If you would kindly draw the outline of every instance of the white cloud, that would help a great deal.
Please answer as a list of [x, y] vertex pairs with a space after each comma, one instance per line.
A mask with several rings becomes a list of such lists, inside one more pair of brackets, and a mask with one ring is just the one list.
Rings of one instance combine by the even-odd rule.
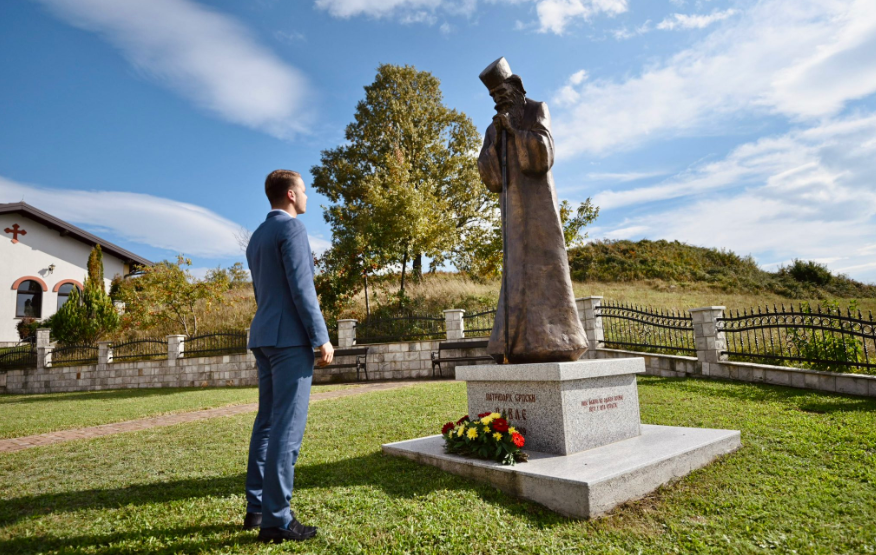
[[591, 172], [586, 175], [586, 179], [593, 181], [613, 181], [622, 183], [635, 181], [664, 175], [668, 172], [661, 171], [641, 172], [634, 172]]
[[284, 138], [306, 130], [307, 114], [304, 104], [309, 84], [303, 74], [257, 43], [248, 30], [231, 17], [188, 0], [38, 0], [53, 13], [70, 24], [99, 34], [119, 50], [132, 65], [145, 76], [175, 91], [201, 107], [229, 121]]
[[876, 188], [872, 184], [872, 175], [876, 174], [876, 143], [869, 142], [876, 134], [876, 112], [828, 121], [776, 137], [766, 138], [738, 147], [723, 160], [702, 164], [690, 171], [653, 186], [620, 191], [605, 191], [596, 195], [593, 202], [608, 214], [613, 210], [675, 198], [687, 201], [662, 210], [656, 203], [647, 215], [628, 218], [617, 224], [617, 229], [603, 233], [606, 237], [629, 238], [633, 228], [637, 237], [675, 239], [698, 245], [729, 248], [741, 254], [751, 254], [766, 260], [790, 260], [794, 258], [825, 261], [833, 271], [845, 272], [858, 279], [876, 282], [876, 269], [871, 264], [876, 247], [872, 242], [876, 234]]
[[295, 30], [287, 31], [278, 30], [274, 34], [274, 36], [278, 41], [288, 43], [295, 43], [301, 41], [307, 41], [306, 36], [301, 32]]
[[[0, 202], [17, 202], [22, 200], [35, 207], [63, 220], [93, 230], [99, 234], [107, 233], [125, 240], [188, 255], [210, 258], [237, 257], [241, 255], [237, 235], [242, 226], [200, 206], [146, 194], [115, 191], [89, 191], [54, 189], [19, 183], [0, 177]], [[311, 248], [316, 252], [323, 252], [331, 244], [323, 238], [310, 237]]]
[[563, 100], [575, 99], [568, 110], [557, 112], [553, 123], [560, 158], [582, 153], [603, 154], [633, 147], [645, 141], [680, 135], [692, 135], [730, 123], [740, 115], [780, 114], [798, 122], [833, 115], [844, 108], [848, 102], [870, 95], [876, 90], [876, 3], [870, 0], [765, 0], [721, 23], [706, 37], [695, 45], [643, 70], [637, 75], [616, 80], [591, 78], [576, 87], [566, 83], [561, 93]]
[[577, 19], [589, 20], [597, 14], [604, 13], [610, 16], [626, 12], [628, 8], [626, 0], [538, 0], [536, 8], [540, 24], [540, 32], [552, 32], [559, 35], [563, 34], [570, 23]]
[[714, 23], [728, 18], [737, 13], [735, 9], [729, 9], [722, 11], [716, 11], [707, 15], [700, 15], [694, 14], [692, 15], [676, 13], [657, 24], [656, 28], [662, 30], [687, 29], [702, 29]]
[[587, 77], [587, 71], [582, 69], [572, 74], [569, 79], [569, 83], [573, 85], [580, 85]]
[[[440, 11], [447, 14], [468, 17], [472, 16], [477, 7], [478, 0], [315, 0], [316, 8], [324, 10], [334, 17], [345, 18], [363, 16], [381, 19], [395, 18], [402, 23], [424, 23], [432, 25], [437, 22], [436, 13]], [[572, 22], [578, 20], [589, 20], [598, 14], [616, 15], [627, 11], [627, 0], [483, 0], [489, 4], [526, 4], [534, 2], [538, 19], [533, 26], [519, 21], [515, 22], [515, 29], [520, 30], [536, 27], [541, 32], [551, 32], [562, 35]]]
[[565, 106], [574, 105], [580, 97], [579, 92], [574, 88], [586, 80], [588, 76], [586, 70], [579, 70], [570, 76], [566, 84], [554, 95], [554, 102], [561, 106]]
[[331, 241], [327, 240], [321, 236], [312, 236], [310, 235], [308, 236], [312, 251], [316, 254], [319, 254], [331, 248]]
[[332, 16], [344, 19], [359, 16], [365, 16], [375, 18], [397, 18], [403, 23], [423, 23], [432, 24], [436, 22], [434, 15], [439, 9], [450, 14], [467, 16], [472, 14], [477, 4], [477, 0], [315, 0], [315, 7], [326, 11]]
[[651, 23], [649, 19], [641, 25], [636, 27], [631, 30], [626, 27], [626, 26], [610, 31], [613, 37], [618, 41], [625, 40], [638, 36], [643, 35], [651, 31]]

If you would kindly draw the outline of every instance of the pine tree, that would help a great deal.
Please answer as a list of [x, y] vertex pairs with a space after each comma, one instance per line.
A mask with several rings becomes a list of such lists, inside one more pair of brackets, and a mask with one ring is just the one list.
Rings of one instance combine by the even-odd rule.
[[92, 344], [119, 327], [120, 318], [106, 290], [100, 244], [96, 245], [90, 253], [87, 265], [88, 274], [85, 278], [83, 290], [80, 294], [79, 288], [74, 288], [67, 301], [50, 320], [52, 334], [55, 339], [66, 344]]

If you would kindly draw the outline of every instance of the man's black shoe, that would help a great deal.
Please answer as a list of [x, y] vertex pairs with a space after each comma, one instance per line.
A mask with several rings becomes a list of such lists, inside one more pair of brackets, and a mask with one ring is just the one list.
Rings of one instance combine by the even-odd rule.
[[262, 520], [262, 513], [253, 513], [247, 512], [245, 518], [243, 526], [243, 530], [251, 530], [255, 529], [260, 528]]
[[303, 541], [317, 536], [317, 528], [312, 526], [305, 526], [295, 519], [290, 524], [289, 529], [277, 528], [261, 528], [257, 540], [266, 543], [272, 542], [278, 544], [287, 541]]

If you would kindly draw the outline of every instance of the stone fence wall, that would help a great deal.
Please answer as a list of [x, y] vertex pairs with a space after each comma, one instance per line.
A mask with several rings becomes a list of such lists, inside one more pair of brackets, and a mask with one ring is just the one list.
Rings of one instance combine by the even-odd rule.
[[[251, 352], [227, 355], [186, 357], [179, 336], [168, 336], [169, 353], [167, 359], [113, 362], [111, 349], [108, 344], [101, 344], [97, 364], [75, 366], [51, 366], [51, 349], [45, 337], [38, 341], [38, 368], [10, 370], [0, 374], [0, 391], [16, 394], [27, 393], [45, 393], [134, 388], [245, 386], [257, 385], [257, 371], [255, 359]], [[441, 341], [435, 340], [368, 345], [368, 354], [366, 358], [367, 377], [368, 381], [425, 378], [432, 377], [431, 352], [437, 352]], [[314, 383], [353, 382], [367, 379], [364, 374], [357, 376], [355, 367], [340, 367], [336, 365], [355, 364], [356, 356], [338, 356], [332, 366], [314, 369]], [[487, 351], [483, 347], [445, 351], [449, 356], [484, 355]], [[454, 365], [445, 363], [442, 370], [443, 377], [452, 377]]]
[[876, 376], [827, 372], [733, 361], [722, 361], [709, 364], [705, 373], [703, 367], [695, 357], [679, 356], [648, 353], [615, 349], [604, 349], [600, 348], [588, 352], [590, 358], [604, 359], [613, 358], [644, 357], [646, 363], [646, 374], [665, 377], [696, 377], [729, 379], [755, 383], [763, 383], [835, 393], [840, 393], [872, 397], [876, 397]]
[[[158, 387], [229, 386], [254, 385], [258, 382], [255, 361], [251, 353], [214, 356], [185, 357], [183, 336], [167, 336], [168, 352], [166, 359], [131, 362], [113, 362], [111, 344], [100, 343], [97, 365], [51, 367], [51, 347], [46, 330], [39, 330], [37, 340], [38, 368], [0, 372], [0, 391], [11, 393], [38, 393], [126, 388]], [[577, 309], [590, 344], [589, 358], [645, 357], [648, 374], [664, 376], [689, 376], [722, 378], [876, 397], [876, 376], [822, 372], [785, 367], [729, 361], [722, 351], [726, 348], [723, 333], [715, 324], [724, 307], [691, 308], [697, 357], [664, 355], [597, 347], [604, 341], [604, 330], [598, 312], [603, 297], [577, 298]], [[366, 345], [356, 344], [356, 320], [339, 320], [338, 348], [368, 347], [366, 362], [368, 380], [427, 378], [433, 376], [431, 354], [437, 352], [442, 341], [484, 341], [484, 337], [466, 337], [462, 309], [445, 310], [446, 339]], [[366, 379], [365, 375], [357, 376], [355, 367], [333, 367], [314, 369], [314, 383], [347, 382]], [[486, 355], [485, 348], [473, 348], [441, 352], [443, 356], [450, 357]], [[455, 364], [442, 363], [442, 377], [452, 377]], [[336, 357], [336, 365], [355, 364], [356, 356]]]

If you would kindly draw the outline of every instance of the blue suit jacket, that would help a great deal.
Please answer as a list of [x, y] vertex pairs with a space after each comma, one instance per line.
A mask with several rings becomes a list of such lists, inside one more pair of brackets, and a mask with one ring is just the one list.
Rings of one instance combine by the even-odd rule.
[[315, 289], [313, 258], [304, 224], [284, 211], [273, 211], [251, 236], [246, 252], [257, 304], [257, 310], [250, 328], [249, 348], [263, 347], [320, 346], [329, 341], [328, 332], [320, 310]]

